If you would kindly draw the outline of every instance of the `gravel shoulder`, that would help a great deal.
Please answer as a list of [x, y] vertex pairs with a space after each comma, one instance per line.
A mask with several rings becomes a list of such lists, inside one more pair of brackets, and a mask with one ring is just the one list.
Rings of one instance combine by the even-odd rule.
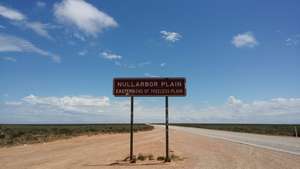
[[[226, 169], [297, 169], [300, 165], [300, 156], [288, 153], [269, 150], [247, 145], [214, 138], [170, 128], [170, 148], [177, 155], [185, 159], [181, 161], [175, 161], [168, 164], [156, 161], [151, 162], [147, 161], [134, 164], [116, 165], [110, 165], [118, 161], [123, 159], [128, 155], [129, 145], [129, 134], [109, 134], [90, 136], [82, 136], [65, 140], [60, 140], [43, 144], [36, 144], [12, 147], [8, 148], [0, 148], [0, 169], [54, 169], [97, 169], [125, 169], [129, 168], [150, 169]], [[135, 133], [134, 138], [134, 150], [135, 154], [142, 153], [149, 153], [154, 155], [155, 157], [164, 155], [164, 128], [158, 127], [151, 131]]]

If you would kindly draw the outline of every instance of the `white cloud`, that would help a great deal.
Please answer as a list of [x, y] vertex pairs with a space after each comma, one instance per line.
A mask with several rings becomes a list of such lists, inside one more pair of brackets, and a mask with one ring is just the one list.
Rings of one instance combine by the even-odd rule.
[[144, 73], [144, 76], [149, 77], [161, 77], [159, 76], [148, 73]]
[[6, 56], [4, 57], [0, 57], [0, 60], [8, 61], [12, 62], [16, 62], [17, 61], [14, 57]]
[[232, 42], [233, 45], [238, 48], [245, 47], [254, 47], [259, 44], [258, 43], [256, 39], [252, 33], [250, 32], [245, 32], [247, 33], [239, 34], [233, 37]]
[[[96, 118], [100, 122], [123, 122], [129, 120], [130, 101], [125, 98], [115, 98], [112, 100], [105, 96], [65, 96], [61, 97], [53, 96], [40, 96], [30, 95], [16, 101], [5, 102], [4, 106], [0, 104], [1, 120], [5, 119], [10, 120], [14, 118], [13, 114], [16, 112], [15, 116], [22, 116], [21, 120], [26, 120], [35, 117], [38, 123], [44, 118], [49, 121], [48, 116], [52, 117], [54, 122], [61, 121], [61, 116], [67, 116], [70, 122], [74, 123], [74, 119], [78, 117], [79, 121], [93, 122]], [[242, 101], [234, 96], [230, 96], [224, 104], [220, 105], [210, 106], [206, 103], [200, 102], [193, 104], [189, 103], [188, 98], [182, 99], [179, 103], [175, 101], [170, 105], [169, 109], [171, 113], [170, 122], [224, 122], [253, 123], [300, 123], [300, 98], [275, 98], [267, 100]], [[163, 98], [152, 98], [150, 99], [136, 98], [135, 103], [136, 120], [139, 122], [159, 122], [164, 120], [164, 113]]]
[[37, 7], [38, 7], [42, 8], [46, 6], [46, 3], [42, 1], [37, 1], [36, 3]]
[[146, 62], [141, 62], [137, 64], [139, 68], [140, 67], [143, 67], [147, 65], [150, 65], [152, 63], [149, 61], [144, 61]]
[[20, 101], [8, 101], [10, 102], [5, 102], [6, 105], [13, 106], [18, 106], [22, 105], [22, 102]]
[[74, 36], [77, 40], [78, 39], [82, 41], [85, 41], [85, 37], [76, 32], [73, 34], [73, 38]]
[[131, 64], [133, 63], [127, 64], [129, 63], [124, 63], [117, 60], [114, 61], [114, 62], [116, 66], [118, 66], [122, 68], [129, 69], [143, 68], [144, 67], [151, 64], [151, 61], [145, 61], [137, 63]]
[[83, 112], [95, 111], [96, 112], [102, 111], [101, 109], [110, 105], [109, 100], [109, 98], [105, 96], [101, 97], [87, 96], [74, 96], [54, 97], [44, 97], [32, 95], [30, 95], [25, 97], [21, 100], [29, 104], [35, 105], [42, 106], [49, 109], [58, 109], [66, 111]]
[[300, 98], [272, 98], [274, 99], [266, 100], [261, 100], [255, 101], [248, 103], [244, 103], [240, 101], [239, 103], [230, 105], [232, 109], [233, 108], [237, 111], [244, 115], [249, 115], [264, 116], [262, 115], [268, 116], [287, 115], [291, 115], [296, 113], [300, 113]]
[[291, 123], [300, 122], [300, 98], [275, 98], [268, 100], [257, 100], [250, 102], [245, 102], [233, 96], [230, 96], [225, 104], [220, 106], [211, 106], [199, 108], [193, 107], [188, 110], [184, 110], [188, 113], [185, 114], [190, 114], [190, 120], [197, 121], [222, 122], [228, 122], [251, 123]]
[[164, 62], [160, 64], [160, 67], [165, 67], [166, 66], [166, 62], [165, 64]]
[[[121, 122], [128, 122], [129, 103], [127, 99], [123, 100], [122, 99], [111, 101], [108, 97], [104, 96], [64, 96], [60, 97], [54, 96], [42, 96], [30, 95], [25, 97], [24, 97], [18, 101], [12, 102], [13, 101], [8, 102], [0, 103], [0, 110], [1, 114], [0, 123], [80, 123], [84, 122], [89, 123], [96, 123]], [[136, 101], [135, 104], [136, 108], [138, 108], [138, 104]]]
[[239, 105], [243, 104], [243, 102], [235, 97], [236, 96], [229, 96], [227, 103], [228, 105], [233, 106]]
[[111, 60], [117, 60], [122, 59], [122, 56], [120, 55], [109, 52], [102, 52], [101, 54], [103, 58]]
[[121, 68], [122, 64], [122, 63], [118, 61], [116, 61], [114, 62], [116, 66], [120, 66]]
[[161, 35], [162, 33], [162, 39], [163, 37], [166, 41], [170, 42], [174, 42], [179, 41], [182, 37], [183, 36], [176, 32], [169, 32], [162, 30], [164, 31], [160, 31]]
[[15, 25], [22, 27], [25, 27], [30, 29], [39, 35], [47, 38], [51, 39], [51, 37], [48, 32], [47, 29], [47, 24], [45, 24], [38, 22], [30, 22], [25, 15], [18, 11], [14, 9], [8, 8], [4, 6], [0, 5], [0, 15], [10, 20], [15, 22]]
[[138, 66], [136, 66], [132, 64], [128, 65], [126, 64], [123, 65], [125, 68], [134, 69]]
[[91, 4], [88, 3], [83, 0], [63, 0], [63, 1], [54, 5], [54, 14], [58, 21], [61, 23], [68, 25], [76, 26], [79, 30], [83, 31], [86, 35], [90, 35], [96, 37], [98, 33], [103, 31], [104, 29], [118, 26], [117, 22], [110, 16], [102, 11], [99, 10]]
[[77, 53], [79, 54], [77, 55], [84, 56], [87, 54], [87, 50], [83, 50]]
[[38, 22], [27, 22], [26, 21], [25, 26], [28, 28], [32, 30], [39, 35], [47, 38], [52, 39], [52, 38], [49, 34], [47, 30], [47, 24], [45, 24]]
[[21, 21], [26, 19], [26, 16], [25, 16], [21, 13], [18, 11], [14, 9], [13, 9], [0, 5], [0, 14], [1, 16], [11, 20], [17, 21]]
[[61, 61], [60, 56], [57, 55], [43, 50], [35, 46], [35, 45], [28, 41], [14, 36], [4, 34], [0, 34], [0, 52], [31, 52], [39, 54], [44, 56], [51, 57], [51, 59], [55, 62], [59, 63]]
[[299, 42], [299, 35], [295, 35], [295, 36], [288, 38], [285, 40], [285, 45], [288, 46], [297, 46]]

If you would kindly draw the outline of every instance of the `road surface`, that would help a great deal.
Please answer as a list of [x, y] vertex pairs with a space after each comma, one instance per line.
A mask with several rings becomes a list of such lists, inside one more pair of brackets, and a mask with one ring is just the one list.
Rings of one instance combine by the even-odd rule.
[[[171, 127], [170, 132], [170, 150], [183, 159], [169, 163], [165, 163], [154, 160], [150, 161], [139, 162], [135, 164], [122, 163], [118, 165], [118, 161], [123, 159], [129, 154], [129, 134], [103, 134], [92, 136], [83, 136], [46, 143], [29, 145], [24, 145], [7, 148], [0, 148], [0, 169], [132, 169], [226, 169], [299, 169], [300, 163], [300, 156], [294, 154], [267, 149], [217, 138], [209, 137], [200, 134], [193, 129], [180, 129], [176, 127]], [[157, 127], [153, 130], [134, 134], [134, 150], [135, 154], [142, 153], [147, 154], [151, 154], [155, 157], [164, 156], [164, 128]]]
[[300, 138], [283, 136], [272, 136], [257, 134], [235, 132], [216, 130], [207, 129], [195, 128], [187, 127], [171, 126], [169, 127], [173, 129], [191, 133], [191, 134], [195, 134], [215, 138], [221, 139], [234, 142], [250, 145], [263, 148], [289, 153], [297, 155], [300, 155]]

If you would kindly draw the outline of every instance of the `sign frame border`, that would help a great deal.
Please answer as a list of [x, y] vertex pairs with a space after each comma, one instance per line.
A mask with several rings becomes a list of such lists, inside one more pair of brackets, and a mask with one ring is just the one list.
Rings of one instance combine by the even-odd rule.
[[[137, 97], [162, 97], [166, 96], [171, 97], [185, 97], [187, 96], [187, 92], [186, 79], [185, 77], [119, 77], [121, 78], [118, 77], [114, 78], [113, 79], [113, 91], [112, 89], [113, 96], [118, 97], [132, 97], [130, 96]], [[117, 79], [124, 80], [132, 80], [147, 79], [160, 80], [175, 79], [179, 79], [184, 81], [184, 95], [116, 95], [115, 92], [115, 85], [114, 81]]]

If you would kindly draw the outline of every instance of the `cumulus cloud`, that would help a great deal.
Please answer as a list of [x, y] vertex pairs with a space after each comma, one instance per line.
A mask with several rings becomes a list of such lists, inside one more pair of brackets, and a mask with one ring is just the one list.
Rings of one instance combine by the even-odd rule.
[[83, 0], [63, 0], [63, 1], [54, 5], [54, 14], [57, 19], [60, 23], [77, 27], [79, 30], [83, 31], [86, 35], [90, 35], [96, 37], [98, 33], [103, 31], [103, 30], [108, 28], [117, 27], [118, 25], [116, 21], [110, 16], [104, 12], [98, 9], [91, 4], [86, 2]]
[[0, 34], [0, 52], [30, 52], [39, 54], [45, 56], [50, 57], [53, 61], [58, 63], [61, 61], [60, 56], [49, 52], [41, 49], [35, 46], [35, 45], [28, 41], [24, 39], [19, 38], [14, 36], [4, 34]]
[[[18, 100], [7, 102], [3, 105], [0, 104], [1, 120], [6, 119], [11, 120], [17, 117], [22, 117], [21, 120], [26, 120], [35, 117], [38, 122], [45, 118], [47, 121], [50, 115], [53, 122], [62, 121], [61, 116], [67, 116], [73, 124], [75, 119], [87, 122], [94, 122], [96, 118], [98, 122], [125, 122], [129, 120], [130, 103], [128, 99], [122, 98], [115, 98], [112, 100], [105, 96], [43, 96], [29, 95]], [[230, 96], [223, 104], [211, 106], [206, 103], [204, 104], [200, 101], [196, 104], [191, 104], [188, 100], [184, 99], [179, 103], [172, 104], [169, 108], [171, 113], [170, 117], [170, 121], [175, 122], [203, 122], [234, 123], [300, 123], [300, 98], [276, 98], [265, 100], [244, 101], [234, 96]], [[135, 119], [139, 122], [162, 122], [164, 119], [163, 111], [164, 113], [163, 98], [137, 98], [135, 101], [135, 110], [136, 114]]]
[[18, 11], [14, 9], [10, 8], [0, 5], [0, 16], [4, 17], [11, 20], [17, 21], [21, 21], [26, 19], [26, 16], [25, 16], [21, 13]]
[[103, 58], [111, 60], [117, 60], [122, 59], [122, 56], [120, 55], [109, 52], [102, 52], [101, 54]]
[[228, 122], [251, 123], [291, 123], [300, 122], [300, 98], [275, 98], [267, 100], [257, 100], [250, 102], [245, 102], [239, 99], [234, 96], [230, 96], [225, 104], [220, 106], [209, 106], [200, 108], [192, 107], [183, 111], [190, 113], [190, 119], [197, 121], [223, 122]]
[[[117, 98], [112, 101], [106, 96], [92, 96], [88, 95], [84, 96], [39, 96], [31, 94], [20, 99], [16, 101], [3, 102], [5, 103], [3, 105], [0, 101], [0, 108], [1, 116], [0, 123], [58, 123], [62, 122], [66, 123], [87, 122], [89, 123], [94, 122], [128, 122], [129, 118], [128, 114], [130, 106], [130, 103], [128, 99], [119, 99]], [[145, 112], [149, 113], [149, 111], [144, 111], [143, 107], [136, 99], [135, 104], [135, 111], [143, 113]], [[137, 116], [135, 117], [141, 118]]]
[[235, 97], [236, 96], [229, 96], [228, 101], [227, 99], [227, 104], [231, 106], [234, 106], [243, 104], [243, 102]]
[[162, 34], [162, 38], [169, 42], [173, 42], [173, 43], [180, 40], [182, 37], [183, 36], [176, 32], [169, 32], [164, 30], [159, 32]]
[[0, 110], [1, 114], [0, 123], [83, 123], [81, 122], [90, 123], [95, 123], [122, 122], [127, 122], [128, 120], [129, 103], [128, 100], [122, 100], [110, 101], [109, 97], [103, 96], [92, 96], [88, 95], [84, 96], [39, 96], [31, 94], [16, 101], [0, 102]]
[[258, 45], [258, 43], [254, 35], [250, 32], [246, 32], [246, 33], [239, 34], [233, 37], [232, 42], [233, 45], [238, 48], [245, 47], [250, 47], [250, 48], [254, 47]]
[[4, 57], [0, 57], [0, 60], [8, 61], [12, 62], [16, 62], [17, 61], [14, 57], [6, 56]]
[[109, 98], [105, 96], [101, 97], [87, 96], [74, 96], [54, 97], [44, 97], [32, 95], [30, 95], [25, 97], [21, 100], [29, 104], [43, 106], [54, 109], [60, 109], [65, 111], [84, 112], [95, 111], [97, 112], [102, 111], [101, 108], [105, 107], [110, 105], [109, 100]]

